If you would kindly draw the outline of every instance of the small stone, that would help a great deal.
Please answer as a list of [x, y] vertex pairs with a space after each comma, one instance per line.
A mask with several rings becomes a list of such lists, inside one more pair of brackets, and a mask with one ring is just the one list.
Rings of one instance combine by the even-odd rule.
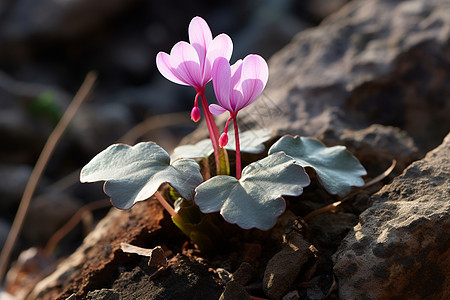
[[219, 299], [220, 300], [238, 300], [236, 299], [243, 300], [250, 300], [251, 298], [247, 292], [244, 287], [235, 281], [231, 281], [227, 283], [227, 284], [224, 291], [221, 295]]
[[240, 284], [244, 286], [251, 280], [255, 271], [254, 267], [250, 264], [245, 262], [244, 261], [232, 275], [232, 279]]
[[230, 272], [223, 268], [217, 268], [216, 271], [221, 281], [225, 284], [232, 280], [232, 276], [233, 276]]
[[314, 248], [310, 243], [304, 240], [302, 236], [295, 232], [292, 232], [287, 235], [287, 241], [281, 250], [271, 258], [266, 267], [263, 280], [263, 289], [266, 295], [271, 299], [281, 299], [286, 293], [292, 285], [300, 272], [304, 264], [314, 257], [315, 253]]
[[283, 296], [282, 300], [299, 300], [300, 298], [299, 294], [297, 290], [293, 290], [295, 291], [291, 291], [284, 296]]

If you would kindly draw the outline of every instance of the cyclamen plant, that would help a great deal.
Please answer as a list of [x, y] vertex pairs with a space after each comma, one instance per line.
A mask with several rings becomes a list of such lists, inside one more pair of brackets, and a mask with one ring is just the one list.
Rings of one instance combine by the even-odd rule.
[[[364, 166], [342, 146], [327, 147], [315, 139], [294, 136], [283, 136], [269, 148], [267, 157], [251, 163], [241, 170], [240, 152], [261, 153], [265, 148], [264, 143], [271, 139], [270, 130], [261, 130], [238, 133], [238, 112], [253, 103], [261, 94], [267, 82], [269, 74], [267, 63], [261, 56], [251, 54], [231, 65], [232, 41], [225, 33], [213, 38], [208, 25], [201, 17], [194, 17], [189, 26], [189, 42], [178, 42], [169, 53], [159, 52], [156, 59], [158, 69], [164, 77], [175, 83], [195, 87], [196, 93], [191, 118], [195, 122], [201, 119], [197, 101], [200, 96], [210, 137], [196, 144], [177, 147], [171, 156], [154, 142], [145, 142], [132, 146], [120, 144], [112, 145], [94, 157], [81, 171], [80, 180], [84, 182], [105, 181], [104, 190], [111, 198], [112, 204], [121, 209], [128, 209], [139, 201], [145, 200], [154, 195], [170, 214], [175, 224], [195, 242], [207, 247], [207, 236], [215, 234], [209, 213], [220, 212], [224, 220], [246, 229], [255, 228], [267, 230], [274, 226], [278, 217], [285, 211], [286, 203], [282, 196], [299, 196], [311, 182], [304, 168], [309, 167], [314, 169], [320, 182], [329, 193], [342, 197], [346, 196], [353, 186], [365, 185], [362, 176], [367, 175]], [[214, 152], [217, 176], [202, 176], [201, 168], [208, 169], [208, 164], [200, 164]], [[236, 176], [230, 176], [229, 169], [221, 167], [227, 165], [227, 150], [234, 150], [236, 154]], [[228, 111], [230, 116], [220, 137], [213, 115], [219, 115]], [[204, 93], [206, 84], [212, 80], [218, 104], [209, 104]], [[163, 196], [157, 191], [163, 183], [168, 183], [173, 190]], [[234, 127], [234, 136], [228, 136], [228, 125], [232, 119]], [[202, 174], [210, 174], [209, 169]]]

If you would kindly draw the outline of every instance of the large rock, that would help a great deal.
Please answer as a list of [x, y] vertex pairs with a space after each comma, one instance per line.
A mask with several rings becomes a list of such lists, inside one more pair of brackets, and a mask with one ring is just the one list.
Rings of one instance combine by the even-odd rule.
[[334, 257], [335, 265], [334, 270], [339, 280], [339, 292], [341, 299], [365, 299], [369, 300], [382, 299], [450, 299], [450, 293], [450, 170], [450, 135], [448, 135], [443, 144], [431, 152], [422, 160], [414, 163], [406, 169], [404, 173], [372, 197], [373, 205], [361, 214], [359, 222], [344, 240]]

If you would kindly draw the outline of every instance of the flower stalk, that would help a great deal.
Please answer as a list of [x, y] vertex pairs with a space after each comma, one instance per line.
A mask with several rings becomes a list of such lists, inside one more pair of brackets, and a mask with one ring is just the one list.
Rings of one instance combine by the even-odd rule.
[[234, 127], [235, 134], [235, 138], [236, 158], [235, 157], [236, 164], [236, 179], [238, 179], [238, 181], [241, 177], [241, 162], [240, 145], [238, 127], [237, 118], [237, 114], [233, 114], [235, 115], [232, 115]]

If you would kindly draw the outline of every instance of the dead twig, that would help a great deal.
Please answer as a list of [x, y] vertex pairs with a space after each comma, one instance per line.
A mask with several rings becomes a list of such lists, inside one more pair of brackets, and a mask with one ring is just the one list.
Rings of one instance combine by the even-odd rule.
[[40, 178], [47, 165], [48, 162], [62, 136], [76, 112], [91, 92], [97, 77], [95, 72], [90, 72], [87, 75], [82, 85], [59, 122], [47, 140], [34, 168], [25, 188], [20, 204], [7, 239], [0, 255], [0, 282], [2, 282], [4, 277], [13, 248], [20, 233], [33, 195]]

